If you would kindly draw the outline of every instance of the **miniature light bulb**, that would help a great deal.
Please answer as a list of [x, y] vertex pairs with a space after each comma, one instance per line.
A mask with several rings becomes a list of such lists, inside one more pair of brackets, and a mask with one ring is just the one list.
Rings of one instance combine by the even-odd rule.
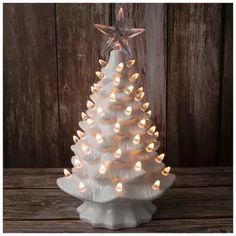
[[102, 89], [102, 86], [98, 84], [94, 83], [93, 85], [96, 90], [98, 91]]
[[76, 143], [80, 140], [79, 139], [77, 136], [73, 135], [73, 139], [74, 143]]
[[116, 68], [117, 71], [120, 72], [122, 71], [124, 66], [123, 63], [119, 63], [117, 67]]
[[121, 182], [119, 182], [116, 186], [116, 191], [118, 192], [122, 192], [123, 190], [123, 186]]
[[81, 182], [79, 184], [79, 188], [80, 192], [85, 192], [87, 189], [84, 184], [85, 183]]
[[81, 139], [85, 137], [85, 133], [79, 130], [77, 130], [77, 134], [80, 139]]
[[95, 125], [93, 120], [89, 118], [87, 120], [87, 125], [88, 123], [89, 127], [93, 127]]
[[163, 169], [162, 173], [165, 177], [166, 176], [169, 174], [171, 167], [167, 167]]
[[118, 76], [116, 76], [113, 81], [113, 85], [115, 86], [119, 86], [120, 82], [120, 77]]
[[152, 126], [147, 132], [149, 135], [153, 135], [156, 129], [156, 126]]
[[89, 100], [87, 102], [87, 108], [89, 109], [93, 109], [95, 106], [95, 104]]
[[115, 155], [116, 158], [120, 158], [120, 157], [122, 153], [121, 149], [120, 148], [116, 150]]
[[129, 68], [134, 65], [135, 61], [136, 60], [131, 59], [133, 60], [129, 60], [126, 64], [127, 67]]
[[102, 108], [100, 107], [98, 107], [97, 110], [97, 114], [101, 115], [99, 116], [104, 116], [105, 113], [104, 112]]
[[153, 183], [152, 188], [152, 189], [157, 190], [160, 188], [160, 180], [157, 180]]
[[133, 75], [129, 77], [129, 81], [133, 83], [138, 79], [139, 75], [139, 73], [137, 73], [133, 74]]
[[118, 133], [120, 130], [120, 125], [117, 121], [117, 123], [115, 123], [114, 128], [113, 127], [114, 132]]
[[161, 163], [163, 160], [165, 156], [165, 154], [163, 153], [159, 155], [155, 158], [155, 160], [157, 163]]
[[111, 93], [110, 97], [110, 101], [113, 102], [117, 101], [116, 100], [116, 96], [115, 93]]
[[104, 76], [104, 74], [102, 72], [98, 71], [95, 72], [95, 73], [97, 77], [101, 80]]
[[84, 112], [81, 113], [82, 119], [84, 121], [86, 121], [88, 118], [87, 114]]
[[146, 124], [146, 120], [144, 119], [142, 119], [138, 124], [138, 125], [140, 128], [144, 128]]
[[135, 137], [133, 139], [133, 143], [135, 144], [139, 144], [140, 142], [140, 135], [139, 134], [135, 135]]
[[64, 169], [64, 174], [66, 178], [72, 177], [71, 176], [71, 172], [66, 169]]
[[139, 161], [137, 162], [136, 162], [135, 166], [135, 170], [138, 171], [140, 171], [142, 169], [142, 165], [140, 161]]
[[158, 139], [159, 133], [157, 130], [154, 134], [154, 137], [155, 135]]
[[104, 140], [101, 134], [97, 133], [96, 136], [96, 140], [98, 144], [104, 143], [103, 142]]
[[128, 106], [125, 111], [124, 113], [127, 115], [131, 115], [132, 111], [132, 107], [130, 106]]
[[149, 117], [151, 117], [151, 110], [147, 111], [149, 112], [146, 112]]
[[97, 92], [98, 92], [94, 86], [91, 86], [91, 90], [92, 94], [97, 94]]
[[88, 145], [84, 144], [83, 143], [81, 147], [82, 149], [85, 153], [89, 154], [91, 151]]
[[136, 101], [140, 101], [144, 96], [144, 92], [140, 92], [142, 93], [136, 95], [135, 98]]
[[125, 94], [129, 95], [130, 94], [132, 93], [134, 86], [130, 86], [128, 87], [124, 90]]
[[108, 63], [103, 60], [101, 59], [100, 58], [99, 63], [102, 67], [105, 67], [107, 64]]
[[79, 159], [76, 159], [75, 158], [74, 163], [77, 168], [81, 168], [82, 166], [82, 164], [80, 160]]
[[141, 88], [138, 88], [135, 92], [136, 96], [137, 95], [143, 92], [143, 87], [139, 87]]
[[101, 174], [105, 174], [106, 170], [106, 168], [102, 163], [99, 169], [99, 173]]
[[149, 152], [153, 152], [154, 150], [154, 143], [150, 143], [146, 148], [146, 151]]
[[147, 102], [143, 104], [141, 108], [141, 110], [146, 111], [147, 110], [149, 106], [149, 102]]

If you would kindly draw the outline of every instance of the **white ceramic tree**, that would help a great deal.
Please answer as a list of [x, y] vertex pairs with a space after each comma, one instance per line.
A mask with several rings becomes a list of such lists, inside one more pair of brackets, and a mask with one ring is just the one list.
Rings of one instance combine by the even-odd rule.
[[75, 154], [72, 158], [73, 169], [71, 174], [68, 170], [64, 170], [65, 177], [57, 179], [57, 183], [60, 188], [67, 193], [75, 197], [84, 201], [77, 210], [80, 214], [81, 220], [88, 222], [95, 226], [116, 229], [128, 227], [135, 227], [141, 223], [150, 221], [156, 208], [151, 202], [162, 195], [166, 189], [170, 187], [174, 181], [175, 175], [169, 173], [171, 167], [166, 167], [162, 161], [164, 157], [164, 153], [158, 153], [160, 142], [157, 140], [158, 134], [150, 119], [151, 113], [148, 109], [148, 102], [143, 102], [144, 93], [142, 88], [136, 88], [135, 83], [139, 76], [139, 73], [134, 73], [133, 68], [134, 60], [129, 60], [125, 54], [121, 47], [117, 47], [111, 51], [108, 63], [101, 60], [99, 61], [102, 67], [101, 71], [96, 73], [100, 81], [91, 87], [92, 94], [87, 104], [88, 111], [82, 113], [82, 120], [79, 125], [83, 131], [77, 130], [77, 136], [73, 136], [75, 144], [71, 148]]

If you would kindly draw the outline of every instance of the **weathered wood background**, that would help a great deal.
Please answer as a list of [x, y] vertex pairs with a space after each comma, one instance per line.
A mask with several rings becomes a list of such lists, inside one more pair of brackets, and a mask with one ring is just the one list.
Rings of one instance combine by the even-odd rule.
[[61, 167], [70, 165], [72, 137], [78, 127], [81, 112], [85, 109], [86, 101], [89, 96], [91, 85], [95, 79], [94, 72], [99, 69], [98, 61], [105, 38], [93, 28], [94, 23], [113, 24], [115, 17], [115, 13], [121, 5], [124, 9], [127, 26], [146, 27], [146, 33], [131, 40], [132, 50], [137, 61], [136, 66], [141, 75], [139, 83], [145, 88], [146, 98], [151, 102], [152, 117], [161, 133], [162, 148], [167, 154], [165, 162], [175, 166], [207, 166], [232, 165], [232, 115], [233, 111], [232, 47], [232, 23], [233, 13], [232, 4], [46, 4], [4, 4], [4, 139], [4, 167]]

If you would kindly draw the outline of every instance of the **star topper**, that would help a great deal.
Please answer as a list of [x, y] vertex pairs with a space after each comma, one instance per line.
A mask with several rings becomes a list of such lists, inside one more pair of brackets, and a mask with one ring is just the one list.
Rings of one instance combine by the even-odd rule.
[[113, 49], [122, 50], [130, 57], [132, 57], [132, 55], [128, 40], [144, 32], [146, 30], [143, 28], [134, 28], [130, 29], [124, 27], [124, 17], [123, 10], [124, 9], [120, 8], [116, 18], [116, 21], [115, 26], [108, 26], [100, 24], [95, 24], [95, 28], [104, 34], [108, 37], [108, 41], [106, 42], [106, 46], [103, 48], [102, 53], [104, 56], [104, 53], [110, 49]]

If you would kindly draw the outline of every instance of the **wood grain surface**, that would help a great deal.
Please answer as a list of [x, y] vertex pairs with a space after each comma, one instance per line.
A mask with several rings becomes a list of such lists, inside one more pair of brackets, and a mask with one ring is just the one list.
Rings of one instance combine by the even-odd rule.
[[77, 130], [81, 112], [85, 110], [87, 100], [89, 96], [92, 83], [96, 80], [95, 71], [99, 69], [98, 59], [101, 57], [100, 53], [106, 39], [102, 34], [94, 29], [94, 23], [113, 24], [115, 20], [115, 14], [119, 7], [123, 7], [127, 27], [146, 27], [146, 32], [130, 40], [133, 55], [137, 62], [135, 69], [141, 74], [136, 86], [144, 86], [145, 100], [149, 100], [152, 113], [152, 119], [160, 132], [161, 150], [167, 152], [165, 162], [172, 166], [207, 166], [232, 165], [232, 130], [233, 124], [232, 119], [233, 77], [232, 64], [232, 4], [164, 4], [136, 3], [90, 4], [86, 3], [64, 4], [36, 4], [28, 3], [20, 4], [6, 3], [3, 8], [4, 18], [4, 81], [4, 167], [62, 167], [70, 165], [72, 136]]
[[[232, 178], [232, 168], [214, 168], [176, 168], [175, 172], [177, 176], [175, 184], [159, 199], [154, 201], [158, 209], [154, 215], [152, 221], [135, 229], [122, 229], [114, 232], [181, 232], [181, 233], [192, 232], [232, 232], [233, 197]], [[62, 176], [60, 169], [5, 169], [4, 172], [4, 232], [74, 232], [113, 232], [105, 229], [94, 228], [87, 224], [80, 221], [79, 216], [74, 209], [82, 202], [59, 190], [56, 184], [56, 178]], [[205, 185], [198, 180], [203, 179], [207, 182], [212, 184]]]

